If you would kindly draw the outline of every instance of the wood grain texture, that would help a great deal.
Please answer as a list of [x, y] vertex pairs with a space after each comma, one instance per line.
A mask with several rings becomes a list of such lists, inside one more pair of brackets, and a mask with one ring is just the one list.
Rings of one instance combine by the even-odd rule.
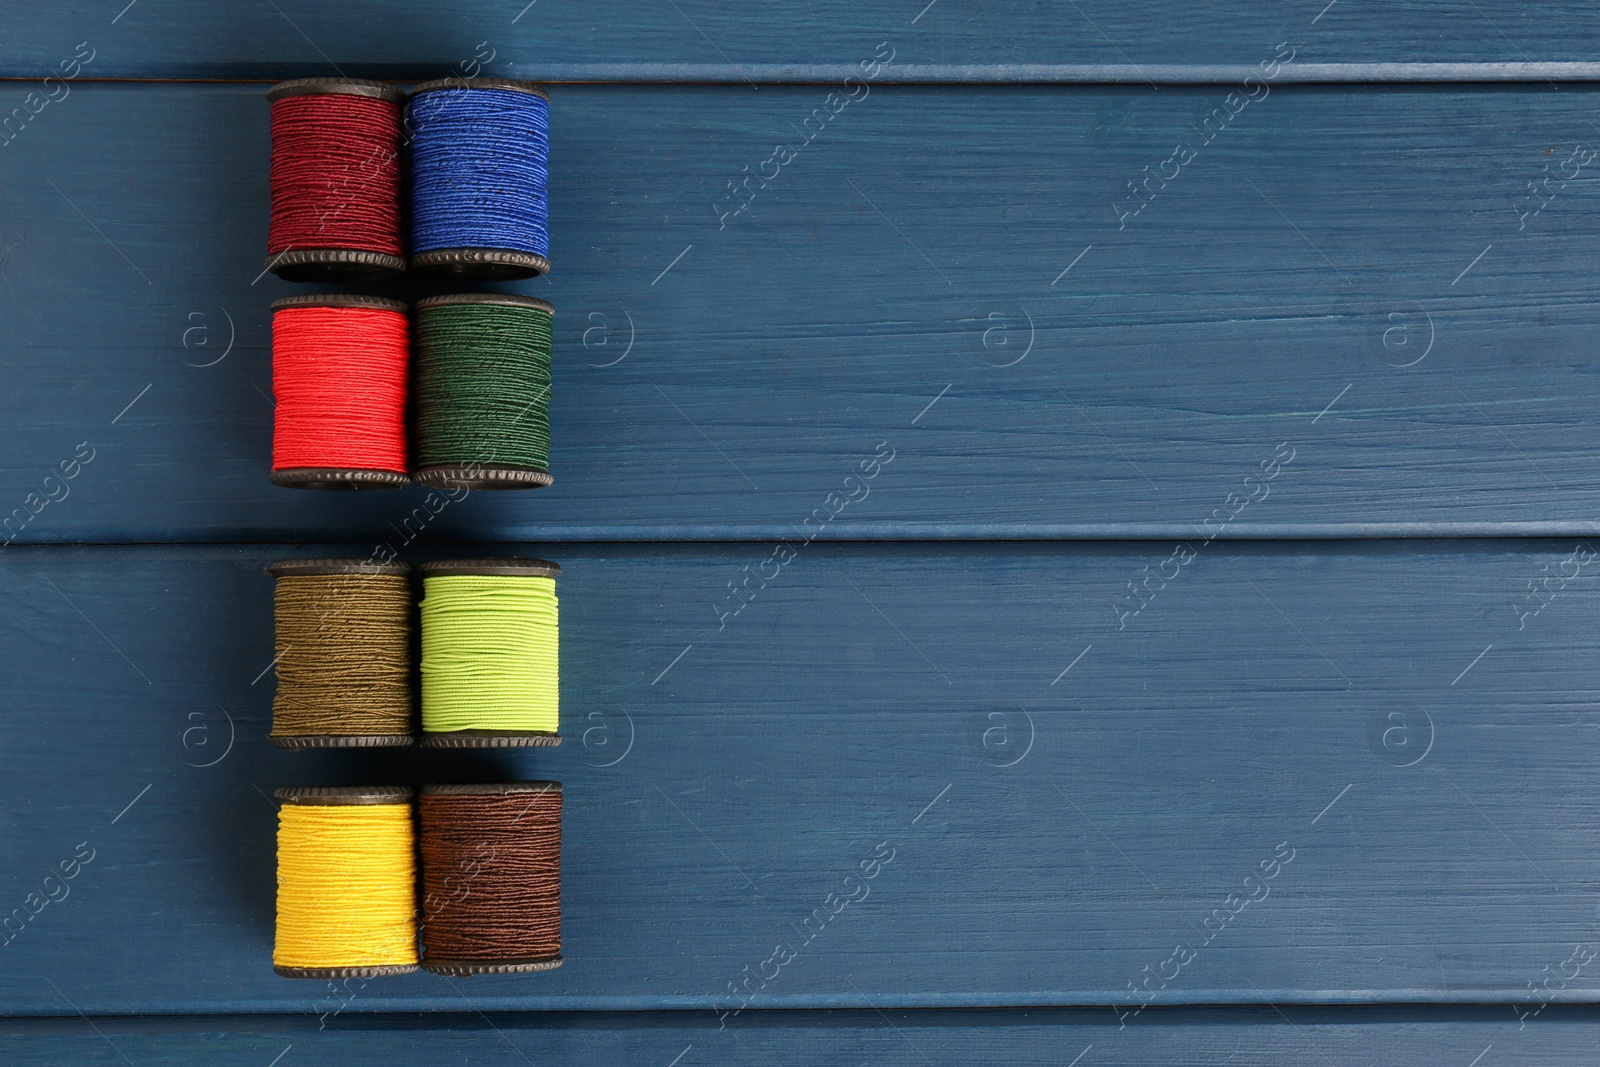
[[[1207, 145], [1190, 125], [1224, 98], [1220, 90], [878, 88], [842, 112], [735, 218], [726, 183], [757, 167], [827, 96], [804, 86], [740, 93], [714, 88], [569, 88], [556, 94], [553, 276], [520, 286], [558, 306], [552, 490], [469, 499], [429, 522], [427, 536], [449, 540], [787, 538], [883, 440], [899, 454], [865, 499], [828, 522], [828, 536], [964, 538], [1186, 536], [1225, 505], [1221, 536], [1583, 534], [1600, 508], [1592, 266], [1600, 224], [1589, 167], [1535, 201], [1525, 188], [1595, 141], [1592, 90], [1279, 89], [1243, 110]], [[65, 498], [23, 523], [18, 541], [114, 541], [377, 537], [425, 506], [421, 491], [351, 498], [269, 487], [268, 302], [297, 288], [260, 275], [266, 213], [266, 105], [256, 87], [84, 86], [37, 115], [0, 157], [0, 191], [10, 205], [1, 264], [0, 515], [11, 515], [80, 441], [99, 450]], [[1267, 499], [1238, 511], [1229, 496], [1285, 440], [1299, 453]], [[1201, 152], [1134, 217], [1128, 183], [1168, 161], [1180, 136]]]
[[679, 1012], [484, 1016], [470, 1012], [470, 995], [457, 1002], [456, 1014], [385, 1018], [335, 1017], [321, 1030], [317, 1016], [219, 1019], [201, 1027], [195, 1019], [29, 1020], [1, 1025], [12, 1067], [53, 1067], [70, 1064], [211, 1064], [220, 1067], [263, 1067], [276, 1056], [297, 1067], [446, 1067], [526, 1061], [582, 1067], [631, 1063], [686, 1067], [721, 1064], [869, 1063], [891, 1065], [998, 1063], [1063, 1067], [1078, 1056], [1077, 1067], [1183, 1062], [1296, 1067], [1350, 1062], [1385, 1067], [1483, 1063], [1538, 1066], [1590, 1062], [1599, 1017], [1593, 1008], [1552, 1008], [1522, 1029], [1506, 1006], [1384, 1009], [1268, 1008], [1155, 1011], [1119, 1032], [1114, 1016], [1106, 1010], [930, 1011], [869, 1010], [750, 1013], [720, 1032], [713, 1017]]
[[[1588, 656], [1597, 616], [1593, 251], [1595, 104], [1591, 5], [1504, 2], [1183, 5], [781, 4], [749, 9], [562, 4], [227, 5], [115, 0], [1, 14], [0, 160], [0, 541], [0, 931], [0, 1012], [6, 1063], [748, 1063], [1578, 1063], [1594, 1052], [1600, 947], [1594, 777], [1600, 709]], [[476, 70], [552, 81], [723, 83], [557, 88], [554, 276], [515, 287], [558, 304], [554, 490], [520, 495], [331, 497], [270, 488], [267, 303], [297, 288], [258, 276], [265, 237], [266, 108], [259, 85], [93, 84], [103, 79], [268, 79], [337, 73], [414, 80]], [[270, 748], [270, 559], [470, 540], [562, 561], [565, 746], [540, 753], [282, 753]], [[551, 974], [450, 983], [424, 974], [334, 988], [270, 974], [274, 785], [523, 778], [566, 782], [565, 967]], [[895, 54], [869, 91], [810, 137], [832, 90], [882, 43]], [[1227, 96], [1283, 40], [1296, 49], [1263, 100]], [[53, 102], [34, 96], [82, 40], [95, 56]], [[731, 191], [782, 142], [803, 146], [768, 187]], [[1289, 88], [1324, 82], [1521, 81], [1513, 86]], [[201, 543], [82, 548], [75, 541]]]
[[261, 569], [282, 547], [12, 548], [0, 555], [6, 712], [0, 746], [0, 914], [22, 906], [84, 841], [93, 852], [61, 902], [44, 905], [1, 949], [0, 1012], [18, 1014], [461, 1010], [457, 990], [427, 974], [372, 982], [351, 996], [270, 973], [274, 786], [556, 777], [566, 784], [563, 969], [461, 985], [482, 1010], [794, 1007], [1067, 1005], [1137, 1007], [1130, 983], [1145, 984], [1151, 1004], [1441, 1001], [1537, 1004], [1593, 999], [1600, 800], [1592, 787], [1600, 719], [1589, 653], [1600, 602], [1591, 558], [1532, 615], [1515, 612], [1530, 579], [1563, 572], [1573, 544], [1531, 541], [1210, 545], [1121, 629], [1108, 601], [1169, 545], [809, 546], [719, 629], [715, 605], [766, 546], [517, 546], [563, 563], [563, 747], [522, 753], [280, 752], [269, 747], [270, 582]]
[[341, 74], [418, 79], [475, 71], [474, 56], [490, 73], [562, 81], [708, 81], [839, 80], [881, 40], [892, 40], [903, 55], [901, 75], [943, 80], [1108, 79], [1135, 81], [1207, 78], [1253, 66], [1281, 40], [1305, 43], [1316, 63], [1352, 67], [1339, 76], [1356, 80], [1380, 76], [1393, 65], [1473, 65], [1443, 76], [1458, 78], [1563, 76], [1552, 64], [1582, 64], [1593, 78], [1592, 10], [1580, 0], [1477, 0], [1374, 2], [1367, 0], [1136, 5], [1090, 0], [1067, 6], [1035, 3], [996, 5], [974, 0], [909, 0], [895, 3], [785, 2], [750, 8], [701, 2], [649, 5], [474, 0], [445, 7], [422, 0], [400, 0], [375, 9], [363, 4], [328, 5], [306, 0], [215, 6], [172, 0], [75, 0], [36, 11], [12, 6], [0, 15], [0, 36], [8, 45], [0, 75], [38, 78], [55, 72], [59, 57], [85, 38], [98, 50], [86, 76], [104, 78], [279, 78]]

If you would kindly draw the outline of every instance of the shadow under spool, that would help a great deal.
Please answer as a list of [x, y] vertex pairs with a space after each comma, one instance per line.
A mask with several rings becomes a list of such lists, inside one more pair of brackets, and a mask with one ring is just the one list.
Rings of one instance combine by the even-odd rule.
[[423, 785], [418, 796], [418, 832], [421, 861], [423, 969], [447, 976], [518, 973], [550, 970], [560, 966], [560, 873], [562, 784], [538, 781], [476, 785]]
[[[447, 748], [516, 747], [552, 747], [561, 745], [561, 738], [556, 731], [534, 731], [496, 728], [429, 731], [427, 719], [429, 700], [437, 691], [430, 692], [429, 653], [439, 654], [438, 634], [430, 632], [427, 598], [430, 579], [454, 575], [496, 577], [513, 580], [525, 578], [556, 578], [562, 568], [554, 562], [529, 558], [487, 559], [436, 561], [422, 564], [417, 568], [424, 585], [424, 605], [421, 617], [423, 730], [419, 742], [424, 747]], [[478, 638], [479, 646], [471, 651], [502, 654], [508, 650], [483, 643], [493, 641], [493, 635]], [[479, 672], [477, 681], [487, 691], [493, 691], [498, 684], [492, 676]], [[545, 665], [553, 673], [558, 670], [558, 661]], [[560, 638], [557, 624], [556, 642]]]
[[[275, 797], [286, 807], [349, 808], [379, 806], [403, 806], [410, 816], [415, 791], [409, 787], [286, 787], [275, 790]], [[300, 966], [274, 964], [274, 972], [285, 978], [320, 979], [364, 978], [411, 973], [418, 969], [416, 962], [356, 965]], [[330, 869], [348, 858], [333, 852], [319, 854], [314, 860], [302, 856], [286, 864], [284, 818], [280, 809], [278, 881], [278, 936], [280, 945], [275, 947], [275, 960], [280, 950], [284, 931], [284, 894], [297, 888], [296, 883], [308, 874], [304, 867], [314, 863]], [[394, 863], [394, 877], [407, 883], [414, 916], [416, 874], [415, 835], [411, 831], [395, 844], [395, 854], [386, 858]], [[312, 905], [329, 927], [349, 925], [347, 914], [336, 902], [317, 897]], [[362, 901], [382, 892], [394, 896], [394, 885], [371, 881], [364, 885], [354, 881], [349, 887], [353, 901]], [[408, 921], [409, 943], [398, 947], [395, 954], [416, 956], [415, 925]], [[358, 837], [345, 842], [353, 848], [373, 848], [371, 842]]]
[[533, 489], [554, 484], [549, 470], [549, 404], [552, 385], [553, 305], [541, 299], [510, 294], [469, 293], [428, 297], [416, 303], [414, 330], [414, 481], [422, 486], [482, 489]]
[[296, 282], [369, 282], [390, 277], [406, 269], [400, 233], [400, 165], [403, 92], [383, 82], [347, 79], [311, 78], [280, 82], [265, 94], [273, 106], [273, 138], [271, 172], [273, 210], [266, 267], [285, 280]]
[[270, 741], [283, 749], [404, 746], [414, 743], [416, 696], [414, 686], [415, 615], [411, 565], [399, 562], [379, 564], [369, 560], [307, 559], [276, 562], [267, 569], [275, 579], [276, 658], [274, 662], [278, 682]]
[[[407, 378], [409, 366], [409, 324], [405, 302], [381, 297], [346, 294], [311, 294], [282, 298], [272, 303], [275, 410], [275, 464], [268, 481], [280, 487], [329, 490], [372, 490], [404, 487], [411, 481], [406, 470], [371, 464], [276, 466], [281, 436], [324, 437], [323, 445], [330, 453], [350, 452], [352, 431], [357, 429], [398, 440], [400, 449], [399, 467], [405, 468]], [[358, 312], [398, 315], [405, 332], [396, 350], [386, 353], [393, 367], [371, 359], [373, 340], [361, 332], [372, 324], [365, 315], [350, 314], [348, 322], [319, 316], [318, 327], [334, 327], [313, 340], [296, 335], [292, 345], [281, 317], [310, 309], [351, 309]], [[297, 373], [317, 377], [318, 392], [322, 410], [294, 410], [285, 398]], [[351, 412], [350, 396], [364, 392], [377, 392], [385, 402], [383, 409]], [[297, 358], [309, 355], [317, 362], [315, 368], [301, 366]], [[321, 350], [310, 354], [299, 351], [300, 344], [315, 344]], [[374, 390], [372, 380], [387, 382]], [[338, 412], [328, 410], [329, 404], [339, 404]], [[287, 370], [291, 360], [297, 371]]]
[[[510, 280], [549, 273], [547, 218], [536, 233], [514, 233], [502, 223], [507, 233], [486, 243], [435, 245], [429, 241], [447, 241], [449, 231], [487, 235], [496, 225], [482, 207], [490, 203], [503, 212], [508, 198], [522, 197], [531, 210], [547, 211], [548, 126], [549, 96], [530, 82], [494, 77], [452, 77], [425, 82], [413, 88], [410, 99], [411, 157], [411, 267], [482, 280]], [[542, 112], [542, 129], [532, 129], [523, 144], [503, 139], [518, 114], [519, 104], [527, 104], [529, 120]], [[437, 210], [443, 216], [453, 209], [459, 216], [448, 221], [424, 222]], [[498, 146], [486, 142], [485, 134], [503, 137]], [[506, 158], [494, 159], [493, 147], [499, 147]], [[513, 247], [513, 242], [544, 248]]]

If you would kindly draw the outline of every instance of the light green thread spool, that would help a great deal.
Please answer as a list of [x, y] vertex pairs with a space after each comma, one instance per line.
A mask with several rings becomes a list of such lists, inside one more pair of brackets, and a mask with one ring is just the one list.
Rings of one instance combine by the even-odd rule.
[[559, 745], [559, 629], [555, 577], [561, 568], [543, 560], [505, 559], [437, 562], [421, 565], [425, 592], [421, 605], [421, 715], [424, 745], [439, 747], [500, 747]]

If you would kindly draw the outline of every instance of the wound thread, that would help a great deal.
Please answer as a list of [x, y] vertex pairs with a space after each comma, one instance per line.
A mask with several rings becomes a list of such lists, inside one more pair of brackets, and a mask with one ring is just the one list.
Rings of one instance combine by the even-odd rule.
[[525, 82], [494, 78], [455, 78], [425, 83], [414, 90], [409, 104], [411, 197], [411, 265], [485, 278], [527, 277], [549, 271], [547, 176], [549, 148], [549, 104], [544, 92]]
[[373, 790], [311, 787], [279, 790], [277, 905], [274, 968], [281, 976], [305, 978], [365, 977], [414, 971], [418, 962], [415, 843], [410, 789], [396, 788]]
[[281, 748], [397, 746], [413, 743], [415, 704], [412, 664], [415, 628], [410, 566], [402, 564], [379, 565], [358, 560], [296, 560], [277, 563], [268, 571], [275, 575], [275, 670], [278, 684], [273, 706], [272, 742]]
[[408, 483], [406, 417], [409, 356], [409, 324], [404, 303], [373, 297], [330, 295], [283, 298], [273, 304], [273, 384], [275, 404], [272, 483], [301, 488], [390, 488]]
[[421, 606], [421, 714], [424, 745], [439, 747], [497, 747], [559, 744], [559, 620], [555, 583], [558, 566], [538, 560], [483, 560], [422, 564], [425, 591]]
[[544, 970], [560, 965], [560, 869], [562, 792], [560, 782], [527, 782], [492, 785], [424, 786], [418, 799], [419, 840], [422, 863], [423, 968], [448, 975]]
[[277, 85], [267, 94], [271, 104], [271, 209], [267, 264], [274, 272], [290, 281], [373, 280], [403, 269], [400, 216], [401, 93], [384, 83], [328, 79], [303, 79]]
[[415, 435], [414, 459], [418, 484], [441, 485], [453, 480], [477, 488], [537, 488], [553, 482], [548, 473], [550, 444], [549, 406], [552, 383], [553, 307], [533, 298], [494, 294], [463, 294], [425, 299], [418, 303], [416, 313]]

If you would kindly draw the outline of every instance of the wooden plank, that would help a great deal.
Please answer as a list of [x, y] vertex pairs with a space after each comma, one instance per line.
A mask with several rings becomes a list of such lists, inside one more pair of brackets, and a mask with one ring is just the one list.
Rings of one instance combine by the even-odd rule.
[[1600, 607], [1594, 559], [1565, 541], [1233, 544], [1202, 547], [1119, 629], [1127, 582], [1160, 572], [1171, 545], [817, 545], [805, 548], [718, 629], [728, 583], [759, 571], [768, 546], [519, 546], [563, 562], [563, 747], [525, 752], [280, 752], [267, 746], [272, 622], [264, 567], [283, 547], [12, 548], [0, 555], [6, 712], [0, 763], [0, 907], [21, 908], [59, 862], [92, 848], [65, 900], [43, 906], [1, 949], [0, 1011], [8, 1015], [461, 1010], [456, 989], [427, 974], [369, 983], [353, 999], [271, 974], [273, 786], [549, 776], [565, 781], [564, 968], [545, 975], [479, 979], [461, 987], [482, 1010], [803, 1007], [1093, 1006], [1190, 1003], [1517, 1002], [1519, 1010], [1594, 997], [1600, 799], [1592, 787], [1600, 714], [1588, 650]]
[[1587, 1062], [1600, 1020], [1594, 1008], [1552, 1008], [1522, 1030], [1506, 1006], [1386, 1009], [1272, 1008], [1181, 1010], [1159, 1013], [1119, 1031], [1114, 1016], [1102, 1010], [964, 1011], [851, 1011], [751, 1013], [721, 1032], [712, 1018], [680, 1013], [616, 1013], [535, 1017], [469, 1014], [469, 997], [456, 1014], [382, 1020], [333, 1018], [320, 1030], [317, 1017], [228, 1018], [200, 1027], [194, 1019], [28, 1020], [4, 1025], [12, 1067], [56, 1067], [60, 1064], [159, 1063], [259, 1067], [282, 1055], [281, 1066], [316, 1064], [384, 1067], [397, 1062], [423, 1067], [526, 1060], [579, 1067], [635, 1063], [682, 1067], [727, 1063], [774, 1062], [925, 1064], [997, 1062], [1046, 1067], [1193, 1062], [1295, 1067], [1349, 1062], [1391, 1067], [1480, 1063], [1540, 1065]]
[[[269, 487], [268, 302], [297, 288], [260, 275], [266, 217], [266, 106], [256, 87], [84, 86], [37, 116], [0, 159], [0, 191], [11, 206], [0, 267], [0, 511], [19, 542], [402, 537], [418, 523], [435, 539], [791, 538], [808, 516], [832, 514], [825, 537], [1192, 537], [1206, 521], [1217, 536], [1586, 534], [1600, 505], [1593, 350], [1600, 310], [1581, 264], [1600, 233], [1590, 172], [1592, 91], [1281, 89], [1247, 108], [1134, 217], [1128, 182], [1164, 162], [1220, 90], [881, 89], [846, 110], [737, 217], [727, 187], [826, 98], [817, 89], [571, 88], [556, 94], [554, 276], [513, 288], [553, 298], [558, 310], [552, 489], [441, 505], [418, 490], [353, 498]], [[57, 501], [44, 504], [44, 477], [86, 441], [97, 456]], [[898, 457], [865, 491], [846, 481], [881, 445]], [[1571, 160], [1580, 177], [1533, 200], [1525, 185]], [[1282, 446], [1295, 456], [1270, 487], [1244, 482]]]
[[104, 78], [277, 78], [331, 75], [425, 78], [479, 71], [560, 81], [705, 81], [840, 80], [882, 40], [891, 40], [899, 55], [897, 76], [978, 81], [1028, 79], [1236, 79], [1285, 40], [1306, 46], [1311, 63], [1356, 68], [1341, 75], [1357, 81], [1400, 66], [1473, 66], [1441, 75], [1456, 78], [1573, 76], [1556, 64], [1594, 69], [1592, 10], [1580, 0], [1429, 2], [1279, 4], [1261, 0], [1232, 4], [1125, 5], [1106, 0], [1083, 0], [1075, 6], [1011, 5], [1002, 12], [972, 0], [896, 3], [786, 2], [745, 9], [692, 2], [673, 5], [461, 3], [444, 12], [420, 0], [398, 0], [375, 12], [366, 5], [327, 5], [305, 0], [221, 8], [169, 0], [93, 3], [76, 0], [37, 11], [10, 10], [0, 18], [0, 35], [9, 45], [2, 73], [11, 77], [44, 77], [86, 39], [96, 51], [86, 76]]

